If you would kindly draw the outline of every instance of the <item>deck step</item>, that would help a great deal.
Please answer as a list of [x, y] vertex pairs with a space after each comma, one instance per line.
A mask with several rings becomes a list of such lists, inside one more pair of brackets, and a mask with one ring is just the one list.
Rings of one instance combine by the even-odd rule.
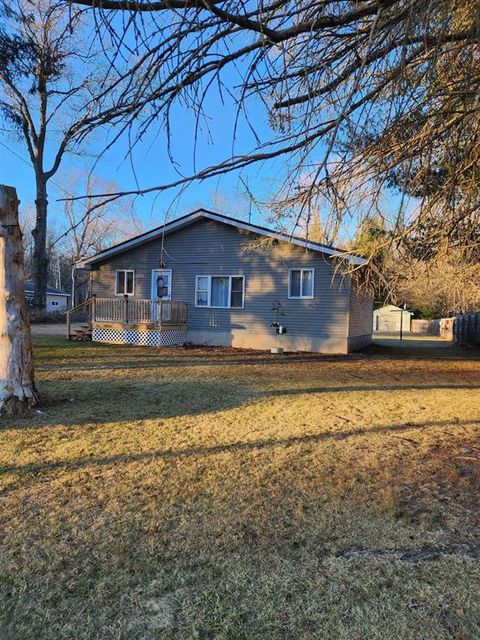
[[87, 324], [75, 328], [72, 332], [70, 336], [71, 341], [92, 341], [92, 329], [91, 325]]

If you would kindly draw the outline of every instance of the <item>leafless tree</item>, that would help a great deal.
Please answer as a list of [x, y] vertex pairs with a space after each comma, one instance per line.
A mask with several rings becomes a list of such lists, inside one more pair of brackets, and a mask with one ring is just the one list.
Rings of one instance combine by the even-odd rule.
[[45, 307], [48, 263], [46, 249], [47, 243], [48, 184], [59, 169], [66, 153], [78, 153], [85, 138], [96, 127], [112, 120], [112, 109], [122, 109], [113, 89], [114, 82], [110, 68], [90, 44], [91, 32], [86, 29], [88, 18], [84, 9], [67, 6], [59, 0], [7, 0], [1, 10], [5, 22], [0, 31], [0, 110], [7, 128], [25, 144], [34, 174], [36, 195], [36, 217], [34, 230], [33, 275], [35, 290], [34, 305], [38, 308]]
[[443, 317], [456, 313], [465, 313], [477, 310], [480, 306], [480, 263], [478, 257], [474, 259], [457, 248], [449, 251], [441, 251], [433, 258], [429, 260], [412, 259], [399, 262], [395, 271], [396, 279], [395, 291], [397, 299], [404, 301], [413, 308], [421, 312], [424, 317]]
[[[112, 245], [142, 233], [143, 225], [136, 212], [132, 201], [126, 198], [107, 205], [99, 204], [97, 199], [90, 198], [88, 194], [100, 189], [106, 192], [119, 190], [114, 181], [104, 180], [90, 172], [73, 170], [61, 176], [62, 190], [58, 195], [64, 195], [65, 190], [72, 195], [86, 194], [86, 198], [79, 200], [63, 199], [62, 225], [57, 225], [57, 236], [53, 243], [53, 247], [61, 256], [63, 261], [69, 264], [72, 284], [71, 291], [73, 304], [76, 298], [76, 285], [79, 277], [75, 269], [75, 263], [81, 259], [98, 252]], [[79, 284], [86, 285], [86, 280], [80, 276]]]
[[69, 255], [74, 262], [105, 249], [110, 245], [123, 241], [137, 235], [143, 231], [142, 221], [136, 214], [132, 200], [127, 199], [108, 205], [99, 204], [97, 200], [92, 200], [89, 194], [100, 189], [108, 193], [118, 190], [118, 185], [110, 180], [105, 180], [89, 172], [78, 170], [73, 170], [62, 175], [62, 184], [68, 192], [73, 195], [87, 194], [85, 198], [81, 200], [67, 199], [63, 201], [63, 218], [64, 229], [54, 242], [61, 247], [62, 253]]
[[[28, 281], [33, 281], [34, 267], [34, 255], [35, 245], [33, 235], [33, 230], [35, 229], [36, 217], [36, 210], [35, 206], [30, 206], [20, 207], [19, 218], [23, 241], [24, 253], [24, 267], [25, 279]], [[55, 264], [58, 260], [59, 256], [55, 250], [56, 239], [55, 230], [50, 223], [50, 227], [47, 231], [46, 246], [47, 274], [47, 285], [57, 286], [57, 281], [55, 275], [58, 271]]]
[[[416, 234], [420, 225], [428, 227], [432, 246], [454, 234], [461, 223], [470, 230], [478, 227], [479, 107], [479, 16], [477, 0], [275, 0], [243, 2], [223, 0], [67, 0], [74, 5], [93, 7], [99, 31], [113, 62], [121, 56], [129, 57], [131, 78], [136, 78], [131, 107], [123, 126], [136, 128], [137, 139], [165, 118], [167, 134], [171, 125], [169, 116], [174, 106], [180, 103], [196, 113], [200, 122], [206, 114], [207, 96], [213, 91], [228, 92], [237, 101], [239, 117], [263, 104], [269, 115], [273, 134], [248, 153], [234, 154], [215, 166], [204, 166], [168, 185], [160, 184], [128, 193], [155, 191], [282, 157], [290, 170], [275, 204], [295, 208], [299, 220], [320, 197], [329, 204], [334, 226], [357, 210], [370, 217], [388, 188], [397, 188], [401, 194], [393, 223], [394, 231], [385, 242], [399, 241]], [[136, 45], [134, 52], [125, 45], [134, 38]], [[254, 128], [254, 117], [247, 120]]]

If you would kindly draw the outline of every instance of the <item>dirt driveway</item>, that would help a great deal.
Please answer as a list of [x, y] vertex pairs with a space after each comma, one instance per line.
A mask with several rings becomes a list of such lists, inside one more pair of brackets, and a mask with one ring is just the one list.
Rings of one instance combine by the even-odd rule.
[[[31, 332], [33, 336], [59, 336], [66, 337], [66, 323], [53, 323], [51, 324], [31, 324]], [[76, 324], [72, 324], [72, 331], [80, 325]]]
[[376, 333], [372, 335], [374, 344], [389, 347], [425, 348], [451, 348], [456, 344], [450, 340], [446, 340], [438, 336], [433, 336], [417, 334], [404, 334], [403, 339], [400, 341], [398, 334], [384, 333]]

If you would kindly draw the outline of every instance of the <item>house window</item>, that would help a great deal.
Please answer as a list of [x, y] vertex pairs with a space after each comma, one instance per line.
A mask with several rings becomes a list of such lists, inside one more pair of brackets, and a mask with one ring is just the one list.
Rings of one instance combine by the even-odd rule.
[[230, 308], [243, 308], [244, 304], [244, 276], [196, 276], [196, 280], [195, 303], [197, 307]]
[[314, 268], [294, 268], [289, 270], [288, 297], [291, 298], [314, 298]]
[[208, 307], [210, 294], [209, 276], [196, 276], [196, 306], [203, 307]]
[[116, 270], [116, 284], [115, 295], [134, 295], [134, 270]]

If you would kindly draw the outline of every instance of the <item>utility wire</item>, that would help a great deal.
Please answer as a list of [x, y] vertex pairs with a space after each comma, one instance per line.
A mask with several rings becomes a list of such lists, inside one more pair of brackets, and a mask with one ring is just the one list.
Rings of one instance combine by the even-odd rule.
[[[24, 163], [30, 167], [32, 166], [31, 163], [7, 145], [0, 140], [0, 145], [6, 149], [14, 155]], [[67, 195], [72, 198], [76, 197], [67, 191], [67, 190], [51, 178], [50, 179], [51, 183], [53, 184]]]

